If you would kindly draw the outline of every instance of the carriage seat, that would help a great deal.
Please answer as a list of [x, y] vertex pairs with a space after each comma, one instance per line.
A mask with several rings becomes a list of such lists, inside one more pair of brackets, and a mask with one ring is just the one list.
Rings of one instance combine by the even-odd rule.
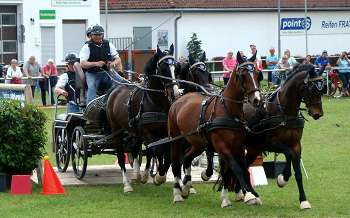
[[67, 118], [67, 114], [59, 114], [56, 116], [56, 120], [66, 120]]

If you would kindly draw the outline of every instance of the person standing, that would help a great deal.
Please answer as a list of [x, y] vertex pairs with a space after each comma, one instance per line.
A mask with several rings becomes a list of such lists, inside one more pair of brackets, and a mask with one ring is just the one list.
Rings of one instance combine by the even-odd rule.
[[267, 55], [266, 60], [267, 69], [271, 71], [268, 71], [268, 85], [269, 87], [272, 85], [272, 69], [273, 71], [276, 67], [278, 63], [278, 58], [276, 54], [275, 55], [275, 50], [272, 46], [269, 50], [270, 55]]
[[90, 35], [91, 40], [86, 43], [82, 48], [79, 55], [81, 65], [86, 71], [86, 80], [88, 88], [87, 93], [87, 103], [91, 102], [96, 96], [96, 92], [99, 87], [105, 87], [107, 88], [111, 86], [111, 80], [105, 71], [108, 71], [109, 66], [115, 67], [117, 71], [121, 71], [122, 69], [121, 61], [117, 51], [113, 44], [103, 38], [104, 36], [104, 31], [103, 27], [99, 25], [96, 25], [92, 27]]
[[34, 99], [35, 92], [35, 88], [37, 83], [37, 80], [31, 78], [34, 77], [39, 77], [41, 74], [41, 69], [40, 65], [36, 62], [35, 56], [30, 56], [28, 60], [28, 61], [25, 62], [23, 68], [23, 73], [27, 78], [28, 76], [27, 85], [28, 83], [31, 87], [33, 99]]
[[18, 63], [16, 59], [12, 59], [10, 63], [12, 64], [8, 67], [6, 77], [6, 83], [11, 84], [20, 84], [22, 83], [21, 79], [23, 75], [21, 71], [20, 67], [18, 67]]
[[336, 63], [339, 67], [339, 76], [341, 80], [343, 85], [342, 87], [342, 91], [341, 96], [346, 97], [344, 96], [349, 97], [349, 91], [350, 85], [349, 87], [350, 71], [350, 61], [348, 57], [348, 55], [346, 51], [344, 51], [339, 58]]
[[224, 85], [227, 85], [228, 82], [230, 77], [233, 70], [235, 70], [235, 69], [237, 65], [237, 61], [233, 54], [233, 52], [230, 48], [227, 53], [227, 55], [223, 60], [222, 65], [223, 63], [223, 68], [224, 72], [223, 77]]
[[[44, 75], [49, 76], [48, 81], [50, 85], [49, 87], [51, 88], [51, 104], [54, 105], [55, 103], [54, 97], [53, 95], [54, 85], [55, 87], [58, 79], [58, 73], [57, 68], [52, 59], [49, 59], [46, 65], [44, 66], [42, 71]], [[44, 96], [43, 96], [46, 100], [46, 95], [44, 91]]]

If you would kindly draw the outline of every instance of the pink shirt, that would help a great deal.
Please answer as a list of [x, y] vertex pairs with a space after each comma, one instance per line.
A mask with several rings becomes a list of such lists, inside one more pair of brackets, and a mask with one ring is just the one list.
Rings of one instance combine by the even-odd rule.
[[[47, 64], [43, 67], [43, 70], [44, 74], [51, 76], [57, 76], [58, 74], [57, 69], [55, 65], [51, 65], [51, 66]], [[51, 67], [51, 73], [49, 73], [50, 69]]]
[[223, 66], [226, 66], [227, 69], [230, 69], [230, 71], [228, 71], [224, 70], [224, 74], [223, 77], [225, 78], [229, 78], [231, 74], [232, 71], [236, 68], [237, 62], [235, 58], [233, 57], [230, 59], [229, 60], [226, 56], [223, 60]]

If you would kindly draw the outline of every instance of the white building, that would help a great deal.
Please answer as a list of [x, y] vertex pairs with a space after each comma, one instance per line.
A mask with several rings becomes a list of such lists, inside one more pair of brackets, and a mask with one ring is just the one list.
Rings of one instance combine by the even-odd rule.
[[[177, 56], [182, 55], [187, 56], [186, 47], [192, 33], [196, 33], [202, 42], [202, 47], [207, 53], [209, 59], [216, 56], [224, 56], [227, 50], [231, 48], [236, 51], [241, 50], [248, 52], [250, 43], [256, 44], [260, 55], [264, 56], [268, 53], [268, 49], [272, 46], [278, 50], [278, 34], [280, 28], [281, 49], [282, 53], [286, 48], [290, 49], [293, 56], [306, 56], [306, 40], [303, 22], [305, 18], [304, 9], [304, 1], [282, 1], [281, 22], [278, 26], [277, 1], [253, 1], [254, 5], [248, 1], [217, 1], [213, 0], [197, 1], [162, 1], [121, 0], [115, 1], [109, 0], [109, 7], [107, 19], [108, 38], [130, 38], [134, 40], [134, 49], [140, 49], [155, 48], [160, 40], [165, 47], [177, 42]], [[325, 49], [331, 54], [339, 53], [344, 50], [350, 51], [350, 2], [338, 0], [330, 1], [324, 1], [308, 0], [307, 29], [308, 54], [318, 55]], [[103, 0], [101, 0], [101, 23], [106, 26], [106, 20]]]
[[87, 26], [95, 24], [100, 22], [100, 14], [99, 1], [95, 0], [1, 0], [0, 3], [0, 30], [0, 62], [8, 64], [10, 58], [16, 58], [22, 61], [26, 60], [29, 56], [34, 55], [40, 63], [44, 63], [50, 58], [55, 60], [57, 64], [61, 64], [64, 57], [67, 52], [78, 52], [85, 41], [85, 33]]

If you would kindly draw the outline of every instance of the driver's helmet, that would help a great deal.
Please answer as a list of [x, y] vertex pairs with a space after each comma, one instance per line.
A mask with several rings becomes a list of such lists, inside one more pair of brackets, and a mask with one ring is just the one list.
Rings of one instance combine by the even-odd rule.
[[92, 27], [91, 26], [87, 28], [89, 29], [86, 30], [86, 36], [89, 37], [90, 37], [92, 31]]
[[102, 26], [97, 24], [93, 26], [91, 30], [91, 35], [102, 35], [104, 34], [104, 30]]
[[68, 53], [65, 58], [65, 62], [68, 64], [74, 64], [77, 60], [78, 59], [76, 54], [74, 53]]

